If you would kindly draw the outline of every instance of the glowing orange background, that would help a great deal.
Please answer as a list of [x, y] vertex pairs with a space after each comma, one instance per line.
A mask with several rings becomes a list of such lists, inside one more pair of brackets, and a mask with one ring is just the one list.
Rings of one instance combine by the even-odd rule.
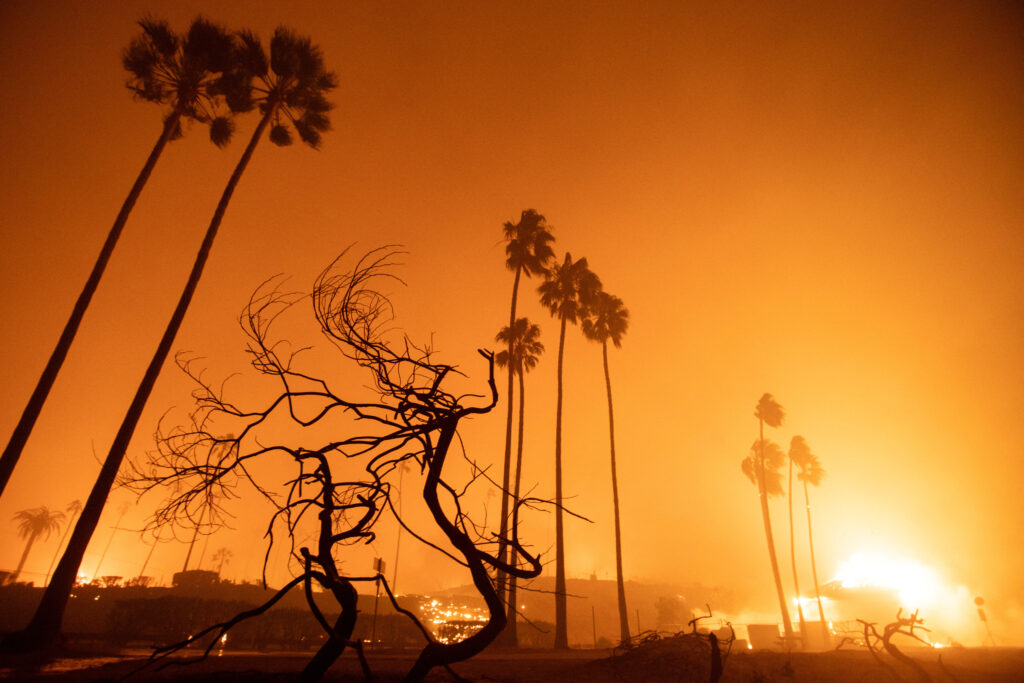
[[[512, 277], [504, 268], [500, 225], [533, 206], [554, 226], [557, 252], [583, 256], [632, 313], [624, 348], [612, 354], [627, 579], [733, 585], [771, 609], [772, 591], [756, 494], [738, 466], [757, 434], [752, 408], [763, 391], [773, 392], [788, 412], [777, 441], [804, 434], [829, 474], [813, 495], [821, 578], [857, 549], [904, 554], [935, 566], [1009, 615], [1024, 608], [1022, 416], [1024, 412], [1024, 235], [1024, 24], [1010, 3], [862, 3], [824, 10], [816, 3], [738, 3], [686, 9], [678, 3], [289, 3], [4, 3], [0, 8], [0, 193], [3, 391], [0, 400], [0, 436], [11, 431], [129, 186], [159, 132], [160, 115], [127, 93], [119, 57], [146, 11], [182, 30], [196, 13], [268, 36], [279, 22], [311, 35], [340, 79], [323, 151], [262, 145], [237, 191], [176, 347], [203, 355], [213, 378], [245, 368], [236, 316], [252, 290], [269, 275], [289, 272], [300, 289], [344, 246], [406, 245], [408, 290], [396, 293], [399, 321], [415, 338], [433, 337], [442, 356], [483, 381], [475, 353], [506, 323]], [[185, 278], [194, 251], [241, 146], [217, 151], [198, 127], [166, 151], [134, 213], [0, 510], [0, 567], [14, 566], [22, 547], [10, 518], [17, 509], [83, 500], [108, 446]], [[614, 577], [604, 395], [599, 349], [572, 329], [566, 348], [565, 482], [573, 507], [596, 523], [568, 522], [569, 575]], [[541, 323], [548, 352], [528, 381], [526, 481], [551, 495], [556, 327], [531, 294], [537, 282], [526, 281], [520, 311]], [[137, 431], [131, 454], [151, 448], [156, 421], [169, 407], [187, 408], [189, 386], [168, 366]], [[228, 577], [254, 578], [260, 559], [258, 522], [240, 519], [239, 531], [216, 536], [209, 547], [232, 546]], [[471, 455], [496, 467], [501, 463], [505, 405], [465, 430]], [[416, 575], [414, 563], [436, 557], [409, 544], [402, 591], [427, 591], [464, 580], [454, 568]], [[104, 574], [135, 575], [148, 549], [125, 532], [104, 561]], [[82, 567], [91, 573], [125, 494], [116, 493]], [[183, 546], [159, 548], [147, 573], [168, 578], [183, 562]], [[552, 519], [538, 516], [523, 531], [550, 558]], [[45, 570], [55, 545], [35, 547], [25, 578]], [[789, 557], [782, 503], [773, 508], [780, 557]], [[377, 552], [391, 556], [395, 532], [383, 528]], [[125, 516], [125, 527], [144, 523], [145, 503]], [[353, 566], [368, 570], [374, 548], [353, 556]], [[238, 134], [247, 137], [255, 121], [241, 119]]]

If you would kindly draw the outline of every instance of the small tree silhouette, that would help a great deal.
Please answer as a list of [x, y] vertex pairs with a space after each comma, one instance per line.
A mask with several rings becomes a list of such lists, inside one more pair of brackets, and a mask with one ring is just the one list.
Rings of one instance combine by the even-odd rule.
[[[390, 339], [391, 303], [380, 291], [379, 281], [396, 278], [390, 271], [398, 254], [392, 249], [375, 250], [344, 271], [336, 260], [317, 279], [310, 298], [322, 333], [351, 361], [370, 375], [374, 398], [361, 401], [334, 393], [328, 382], [298, 368], [295, 353], [269, 335], [279, 316], [305, 297], [281, 291], [272, 279], [254, 294], [241, 318], [252, 366], [279, 387], [266, 403], [252, 408], [236, 404], [182, 363], [197, 385], [195, 409], [188, 424], [160, 434], [157, 453], [151, 462], [135, 463], [130, 479], [140, 491], [170, 490], [170, 496], [155, 517], [152, 524], [189, 529], [208, 495], [227, 500], [241, 495], [240, 487], [249, 486], [273, 508], [267, 528], [267, 559], [274, 543], [284, 542], [300, 572], [263, 605], [205, 629], [194, 637], [155, 652], [153, 660], [160, 660], [199, 638], [212, 636], [206, 654], [218, 638], [241, 621], [262, 614], [291, 589], [302, 584], [310, 609], [327, 634], [327, 640], [302, 672], [302, 680], [318, 680], [349, 645], [362, 652], [352, 636], [357, 617], [357, 582], [380, 581], [396, 610], [413, 620], [427, 641], [407, 678], [421, 681], [431, 669], [474, 656], [494, 640], [505, 625], [505, 610], [488, 572], [497, 568], [521, 579], [540, 574], [540, 561], [525, 550], [514, 526], [507, 541], [516, 556], [512, 564], [503, 564], [492, 551], [501, 539], [475, 523], [460, 501], [470, 484], [483, 481], [482, 470], [474, 465], [470, 483], [457, 487], [446, 480], [444, 470], [462, 418], [489, 413], [497, 401], [491, 353], [480, 351], [488, 366], [488, 393], [483, 397], [451, 395], [445, 388], [456, 368], [434, 361], [432, 351], [405, 338]], [[411, 535], [426, 544], [423, 534], [411, 529], [391, 501], [392, 481], [407, 462], [422, 473], [422, 496], [434, 523], [447, 540], [448, 546], [428, 544], [467, 569], [487, 606], [489, 618], [482, 629], [459, 643], [437, 643], [413, 614], [400, 607], [383, 575], [355, 576], [344, 573], [338, 558], [346, 545], [371, 541], [380, 516], [388, 513]], [[312, 596], [314, 582], [329, 590], [341, 611], [336, 623], [329, 625]], [[257, 476], [257, 461], [289, 462], [292, 472], [285, 482], [268, 482]], [[289, 420], [303, 435], [303, 447], [281, 442], [280, 432], [267, 432], [266, 423], [279, 419]], [[208, 525], [224, 524], [226, 512], [218, 505], [202, 522]], [[222, 438], [211, 431], [211, 425], [230, 423], [236, 436]], [[514, 518], [521, 509], [543, 501], [517, 500]], [[326, 436], [317, 448], [308, 444], [317, 434]], [[356, 435], [342, 436], [356, 425]]]

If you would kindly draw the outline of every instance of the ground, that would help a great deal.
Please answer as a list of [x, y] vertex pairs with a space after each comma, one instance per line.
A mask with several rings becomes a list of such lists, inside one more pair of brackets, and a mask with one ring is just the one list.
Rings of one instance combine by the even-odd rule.
[[[459, 676], [474, 681], [521, 683], [616, 683], [709, 680], [710, 660], [706, 642], [668, 638], [618, 655], [605, 650], [490, 652], [452, 667]], [[886, 656], [882, 664], [864, 649], [845, 649], [820, 653], [734, 652], [726, 658], [722, 683], [766, 681], [853, 682], [884, 680], [920, 680], [914, 671]], [[161, 671], [144, 671], [129, 679], [141, 681], [289, 681], [308, 659], [308, 653], [240, 653], [215, 656], [199, 664], [174, 665]], [[953, 648], [940, 651], [921, 648], [906, 651], [925, 668], [932, 680], [976, 683], [1024, 681], [1024, 648]], [[117, 680], [137, 667], [142, 660], [141, 653], [116, 655], [92, 652], [48, 662], [10, 660], [0, 663], [0, 677], [11, 681], [34, 680], [60, 682]], [[400, 681], [416, 657], [414, 652], [370, 653], [369, 660], [376, 682]], [[329, 672], [326, 681], [364, 681], [356, 658], [349, 651]], [[454, 678], [445, 670], [434, 670], [428, 681], [450, 681]]]

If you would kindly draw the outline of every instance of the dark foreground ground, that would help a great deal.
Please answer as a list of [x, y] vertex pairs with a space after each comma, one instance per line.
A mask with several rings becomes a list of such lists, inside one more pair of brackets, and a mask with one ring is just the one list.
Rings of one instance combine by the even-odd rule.
[[[491, 652], [452, 667], [459, 676], [474, 681], [541, 683], [617, 683], [709, 680], [710, 661], [706, 643], [667, 639], [615, 655], [606, 650]], [[910, 667], [884, 655], [880, 663], [865, 649], [846, 649], [821, 653], [735, 652], [725, 660], [723, 682], [803, 681], [842, 682], [924, 680]], [[146, 670], [131, 677], [129, 681], [291, 681], [307, 660], [309, 654], [239, 654], [216, 656], [198, 664], [174, 665], [159, 671]], [[1024, 648], [952, 648], [940, 650], [907, 650], [932, 681], [970, 683], [1024, 681]], [[35, 680], [60, 682], [118, 680], [138, 667], [144, 657], [82, 653], [44, 663], [17, 659], [0, 662], [0, 678], [12, 681]], [[400, 681], [416, 656], [411, 652], [395, 653], [370, 653], [368, 659], [376, 682]], [[347, 652], [328, 673], [328, 681], [364, 681], [354, 653]], [[450, 673], [440, 669], [432, 672], [429, 681], [454, 681]]]

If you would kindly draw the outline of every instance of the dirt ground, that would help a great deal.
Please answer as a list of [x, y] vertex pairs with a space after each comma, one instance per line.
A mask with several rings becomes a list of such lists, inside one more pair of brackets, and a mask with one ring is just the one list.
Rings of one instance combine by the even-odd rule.
[[[617, 683], [710, 680], [710, 657], [705, 643], [668, 639], [613, 656], [608, 650], [489, 652], [451, 668], [462, 678], [474, 681], [521, 683]], [[863, 648], [818, 653], [734, 652], [724, 661], [723, 683], [735, 682], [792, 681], [850, 682], [898, 680], [914, 681], [923, 680], [911, 667], [884, 656], [880, 662]], [[1024, 682], [1024, 648], [951, 648], [940, 651], [921, 648], [907, 651], [933, 681], [969, 683]], [[310, 655], [290, 653], [286, 654], [227, 654], [195, 664], [171, 666], [159, 671], [146, 670], [133, 676], [129, 681], [291, 681]], [[48, 663], [8, 661], [0, 664], [0, 678], [13, 681], [33, 680], [61, 682], [118, 680], [136, 668], [143, 659], [94, 655], [65, 658]], [[413, 663], [415, 652], [371, 653], [368, 658], [376, 682], [400, 681]], [[356, 658], [349, 651], [329, 672], [326, 681], [364, 681]], [[428, 681], [455, 681], [446, 670], [433, 670]]]

